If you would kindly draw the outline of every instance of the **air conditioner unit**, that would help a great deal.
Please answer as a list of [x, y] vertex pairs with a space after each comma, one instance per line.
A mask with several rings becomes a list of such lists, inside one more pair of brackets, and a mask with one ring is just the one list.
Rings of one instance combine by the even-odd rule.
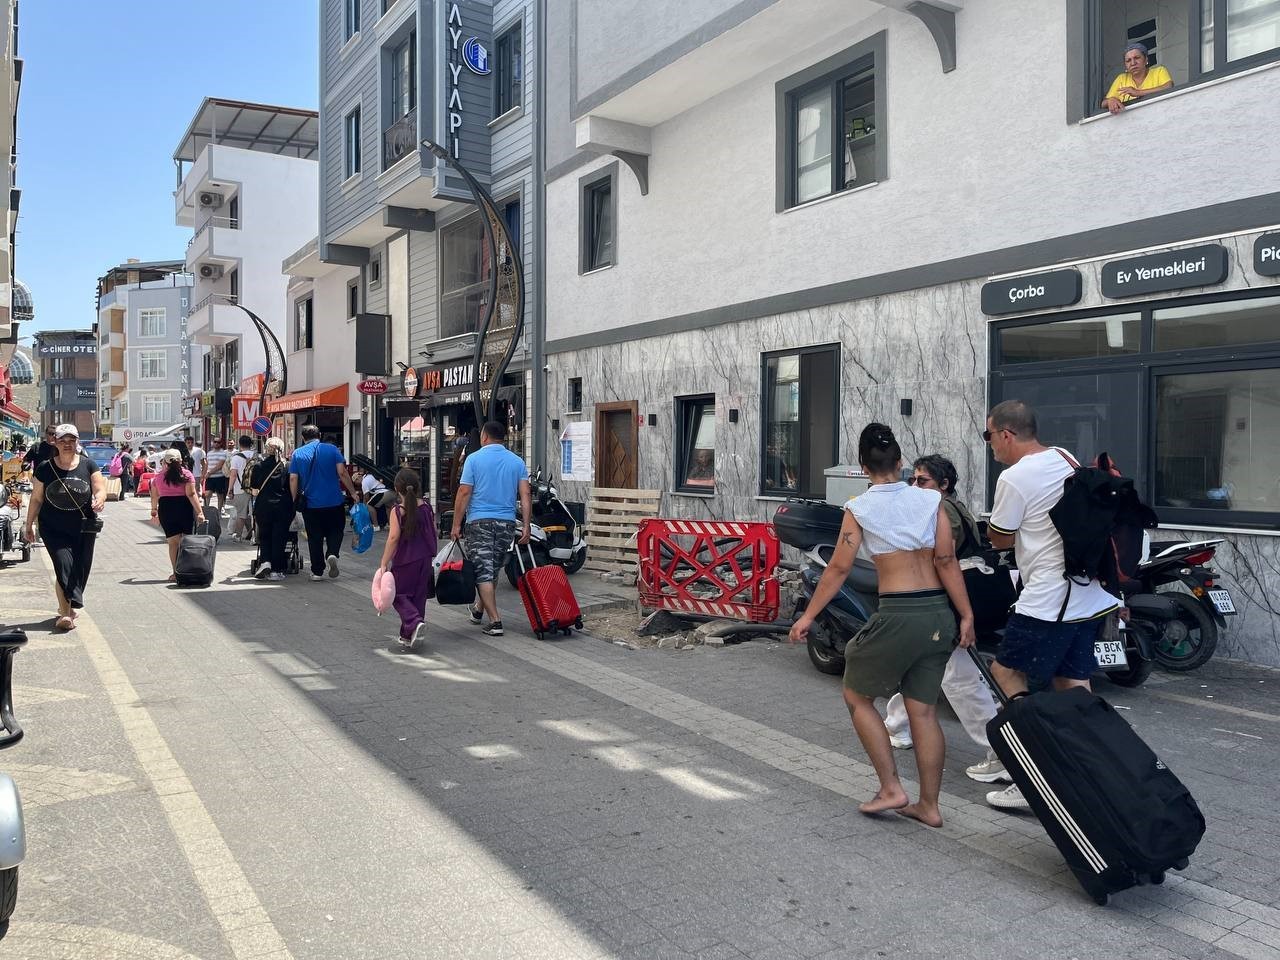
[[222, 278], [224, 270], [222, 266], [217, 264], [201, 264], [199, 267], [199, 276], [203, 279], [216, 280]]
[[198, 193], [198, 203], [201, 208], [212, 209], [220, 208], [224, 202], [224, 195], [216, 192], [207, 191]]

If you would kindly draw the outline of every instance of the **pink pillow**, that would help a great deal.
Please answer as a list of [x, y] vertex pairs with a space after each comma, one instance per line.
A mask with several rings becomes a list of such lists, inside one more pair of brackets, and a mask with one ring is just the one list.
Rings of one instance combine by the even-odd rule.
[[375, 573], [372, 583], [372, 602], [379, 615], [391, 608], [396, 591], [394, 576], [390, 570], [384, 571], [380, 569]]

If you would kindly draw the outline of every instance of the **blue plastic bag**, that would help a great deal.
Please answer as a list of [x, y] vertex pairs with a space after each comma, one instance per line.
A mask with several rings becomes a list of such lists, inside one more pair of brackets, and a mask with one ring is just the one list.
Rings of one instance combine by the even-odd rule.
[[349, 511], [356, 537], [352, 549], [357, 555], [365, 552], [372, 546], [374, 538], [374, 528], [368, 507], [363, 503], [355, 503]]

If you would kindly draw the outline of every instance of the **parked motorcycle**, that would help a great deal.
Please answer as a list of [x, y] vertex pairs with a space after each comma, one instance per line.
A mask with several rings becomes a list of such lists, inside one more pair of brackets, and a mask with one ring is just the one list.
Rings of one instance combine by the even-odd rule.
[[[20, 797], [16, 784], [8, 774], [0, 772], [0, 936], [4, 933], [16, 907], [19, 865], [25, 857], [25, 831]], [[12, 703], [12, 674], [13, 656], [28, 642], [24, 631], [17, 628], [0, 631], [0, 719], [4, 732], [0, 737], [0, 750], [13, 746], [22, 739], [24, 732], [13, 714]]]
[[[1135, 579], [1124, 589], [1124, 598], [1131, 611], [1131, 620], [1151, 634], [1154, 659], [1169, 670], [1189, 671], [1200, 667], [1211, 658], [1216, 648], [1220, 628], [1225, 627], [1225, 616], [1237, 614], [1230, 592], [1216, 584], [1216, 572], [1208, 565], [1223, 539], [1195, 541], [1154, 542], [1150, 546], [1151, 556], [1139, 565]], [[1180, 588], [1160, 590], [1171, 586]]]
[[0, 487], [0, 565], [6, 563], [5, 554], [11, 551], [19, 551], [23, 562], [29, 561], [32, 547], [22, 539], [22, 525], [21, 521], [22, 505], [21, 495], [8, 483], [2, 483]]
[[[567, 574], [573, 574], [581, 569], [587, 558], [587, 546], [583, 536], [583, 518], [559, 498], [557, 489], [540, 467], [530, 478], [532, 506], [532, 516], [530, 526], [530, 543], [538, 566], [553, 562], [564, 568]], [[512, 586], [516, 586], [520, 573], [514, 553], [508, 555], [505, 567], [507, 576]]]
[[[806, 643], [811, 662], [821, 672], [835, 675], [844, 672], [844, 647], [878, 609], [878, 576], [873, 562], [857, 557], [841, 589], [816, 620]], [[805, 610], [833, 554], [843, 516], [842, 508], [820, 501], [790, 500], [776, 511], [773, 524], [781, 542], [800, 549], [806, 561], [801, 571], [802, 588], [795, 613], [797, 617]], [[1133, 687], [1143, 684], [1154, 666], [1155, 631], [1145, 622], [1126, 623], [1116, 637], [1102, 638], [1094, 646], [1100, 672], [1117, 685]], [[994, 656], [1008, 614], [1007, 601], [1000, 610], [977, 609], [978, 599], [970, 586], [970, 598], [975, 604], [978, 650], [989, 659]], [[979, 563], [987, 576], [1011, 578], [1012, 551], [989, 551]], [[1140, 595], [1135, 598], [1149, 616], [1169, 609], [1162, 595], [1149, 601]]]

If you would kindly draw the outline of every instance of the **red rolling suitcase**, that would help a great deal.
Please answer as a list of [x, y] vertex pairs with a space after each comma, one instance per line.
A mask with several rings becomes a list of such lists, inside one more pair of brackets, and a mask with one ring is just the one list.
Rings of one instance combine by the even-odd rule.
[[537, 566], [532, 548], [529, 547], [530, 564], [526, 569], [520, 545], [516, 544], [514, 549], [521, 572], [517, 585], [532, 628], [540, 641], [557, 630], [568, 636], [574, 627], [581, 629], [583, 625], [580, 608], [563, 568], [555, 564]]

